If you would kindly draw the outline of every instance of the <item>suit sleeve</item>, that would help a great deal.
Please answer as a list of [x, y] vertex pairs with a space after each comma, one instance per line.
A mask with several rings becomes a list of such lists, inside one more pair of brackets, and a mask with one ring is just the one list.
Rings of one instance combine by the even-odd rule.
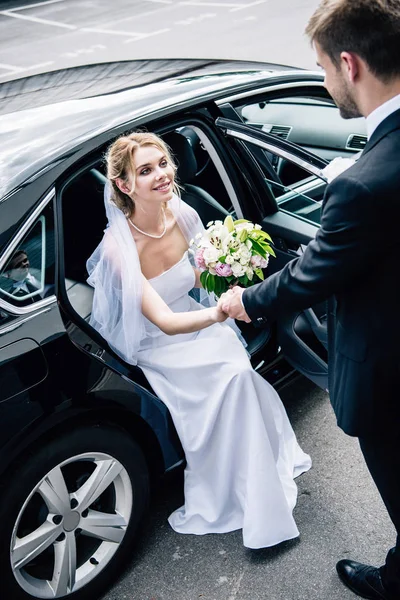
[[283, 314], [310, 307], [341, 291], [349, 284], [364, 276], [371, 266], [371, 261], [377, 260], [376, 241], [373, 236], [376, 225], [376, 207], [374, 207], [374, 197], [366, 186], [354, 179], [343, 176], [334, 180], [327, 190], [322, 211], [321, 224], [315, 239], [310, 242], [302, 256], [289, 262], [282, 270], [268, 277], [265, 281], [246, 290], [243, 295], [243, 304], [249, 317], [253, 320], [263, 317], [273, 320]]

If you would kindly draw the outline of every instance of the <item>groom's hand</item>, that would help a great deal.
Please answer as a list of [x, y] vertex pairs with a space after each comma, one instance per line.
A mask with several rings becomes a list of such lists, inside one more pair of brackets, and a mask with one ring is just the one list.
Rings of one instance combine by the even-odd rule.
[[229, 317], [249, 323], [252, 321], [247, 314], [243, 306], [242, 301], [243, 288], [237, 286], [222, 294], [220, 301], [221, 305], [223, 311], [229, 315]]

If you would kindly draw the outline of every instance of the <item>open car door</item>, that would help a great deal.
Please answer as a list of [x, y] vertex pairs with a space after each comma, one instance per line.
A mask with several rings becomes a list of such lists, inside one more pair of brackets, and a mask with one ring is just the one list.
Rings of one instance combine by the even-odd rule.
[[[216, 120], [217, 126], [227, 138], [232, 154], [232, 158], [240, 168], [251, 172], [252, 182], [257, 188], [258, 204], [261, 225], [272, 237], [277, 258], [270, 261], [269, 274], [278, 271], [288, 262], [302, 253], [310, 240], [314, 238], [320, 223], [321, 205], [327, 181], [321, 170], [329, 163], [323, 159], [293, 144], [253, 126], [231, 119], [221, 117]], [[327, 320], [333, 319], [332, 300], [286, 316], [277, 322], [279, 344], [285, 357], [296, 369], [323, 389], [327, 389], [328, 376], [327, 345]], [[249, 205], [248, 212], [244, 206], [244, 214], [255, 215], [254, 207]]]

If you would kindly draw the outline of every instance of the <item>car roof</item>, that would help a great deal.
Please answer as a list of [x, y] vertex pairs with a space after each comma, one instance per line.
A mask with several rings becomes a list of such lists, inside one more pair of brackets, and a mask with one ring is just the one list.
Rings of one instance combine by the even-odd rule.
[[0, 85], [0, 105], [3, 111], [10, 107], [10, 99], [14, 98], [13, 111], [0, 115], [0, 201], [17, 187], [27, 182], [84, 141], [116, 127], [131, 124], [133, 120], [170, 111], [173, 107], [184, 108], [241, 87], [294, 69], [284, 66], [262, 63], [230, 61], [170, 60], [132, 61], [69, 69], [15, 81]]

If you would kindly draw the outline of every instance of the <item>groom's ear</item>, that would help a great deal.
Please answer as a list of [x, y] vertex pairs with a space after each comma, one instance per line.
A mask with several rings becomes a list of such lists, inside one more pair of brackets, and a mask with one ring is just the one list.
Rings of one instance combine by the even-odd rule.
[[121, 178], [116, 178], [115, 181], [115, 183], [120, 191], [124, 193], [129, 195], [131, 193], [131, 189], [128, 182]]

